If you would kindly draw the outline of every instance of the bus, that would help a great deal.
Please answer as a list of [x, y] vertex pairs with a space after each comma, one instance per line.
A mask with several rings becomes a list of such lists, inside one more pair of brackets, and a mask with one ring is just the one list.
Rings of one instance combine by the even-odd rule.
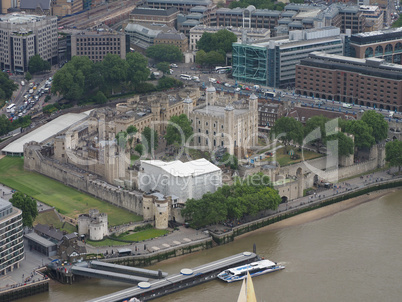
[[15, 111], [15, 106], [17, 106], [13, 103], [14, 104], [10, 104], [8, 107], [7, 105], [6, 112], [8, 113], [12, 113], [10, 112]]
[[219, 66], [215, 68], [215, 71], [219, 73], [226, 73], [231, 72], [232, 68], [233, 67], [229, 66], [222, 67]]
[[264, 94], [265, 98], [266, 97], [272, 98], [277, 97], [277, 92], [267, 91], [265, 91]]
[[118, 249], [118, 255], [119, 257], [130, 256], [132, 255], [132, 250], [128, 248], [121, 248], [123, 249]]
[[191, 80], [192, 78], [190, 75], [182, 74], [180, 76], [181, 79], [186, 80]]

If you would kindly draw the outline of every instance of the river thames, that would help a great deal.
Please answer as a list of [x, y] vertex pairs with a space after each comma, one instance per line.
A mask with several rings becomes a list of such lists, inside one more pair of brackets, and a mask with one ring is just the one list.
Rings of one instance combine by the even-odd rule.
[[[400, 301], [402, 293], [400, 284], [402, 279], [402, 242], [401, 238], [402, 222], [402, 191], [397, 191], [352, 208], [321, 219], [282, 228], [265, 228], [245, 235], [226, 245], [173, 259], [155, 265], [150, 269], [160, 269], [171, 274], [178, 273], [181, 268], [190, 268], [237, 253], [251, 250], [254, 242], [257, 246], [257, 253], [265, 258], [286, 264], [285, 270], [257, 277], [253, 279], [258, 301], [334, 302], [345, 301]], [[56, 301], [61, 302], [84, 301], [127, 288], [129, 285], [109, 281], [89, 279], [73, 285], [61, 285], [53, 281], [49, 292], [18, 301]], [[153, 301], [197, 302], [212, 301], [236, 301], [241, 283], [227, 284], [221, 281], [215, 280]]]

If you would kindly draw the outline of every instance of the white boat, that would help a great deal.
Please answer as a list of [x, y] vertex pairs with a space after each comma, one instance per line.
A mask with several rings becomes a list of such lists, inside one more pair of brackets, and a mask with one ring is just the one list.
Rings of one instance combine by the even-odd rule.
[[251, 277], [257, 276], [273, 272], [284, 269], [285, 267], [269, 260], [261, 260], [252, 263], [233, 268], [228, 269], [218, 274], [218, 278], [229, 283], [245, 279], [247, 276], [247, 271]]

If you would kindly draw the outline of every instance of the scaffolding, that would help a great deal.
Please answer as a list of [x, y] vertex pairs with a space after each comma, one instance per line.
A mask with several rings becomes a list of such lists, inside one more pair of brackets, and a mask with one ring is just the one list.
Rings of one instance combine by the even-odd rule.
[[268, 51], [267, 47], [263, 46], [258, 46], [249, 44], [233, 43], [232, 62], [232, 73], [234, 78], [239, 81], [253, 83], [261, 85], [267, 85], [267, 71]]

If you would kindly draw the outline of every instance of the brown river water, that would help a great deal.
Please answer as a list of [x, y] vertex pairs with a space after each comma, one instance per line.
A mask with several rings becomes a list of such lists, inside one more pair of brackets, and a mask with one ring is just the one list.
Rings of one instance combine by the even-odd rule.
[[[240, 252], [252, 250], [253, 243], [257, 244], [257, 253], [265, 258], [286, 264], [285, 270], [253, 278], [257, 301], [313, 302], [366, 301], [402, 301], [402, 191], [397, 191], [324, 218], [303, 223], [295, 223], [281, 228], [269, 227], [247, 234], [226, 245], [173, 259], [155, 265], [150, 269], [161, 269], [171, 274], [178, 273], [182, 267], [190, 268]], [[102, 280], [89, 279], [73, 285], [63, 285], [53, 281], [49, 292], [23, 299], [17, 301], [41, 302], [50, 301], [64, 302], [84, 301], [130, 287], [126, 284]], [[218, 279], [210, 282], [154, 300], [155, 302], [170, 301], [184, 302], [227, 301], [237, 301], [241, 283], [226, 284]]]

